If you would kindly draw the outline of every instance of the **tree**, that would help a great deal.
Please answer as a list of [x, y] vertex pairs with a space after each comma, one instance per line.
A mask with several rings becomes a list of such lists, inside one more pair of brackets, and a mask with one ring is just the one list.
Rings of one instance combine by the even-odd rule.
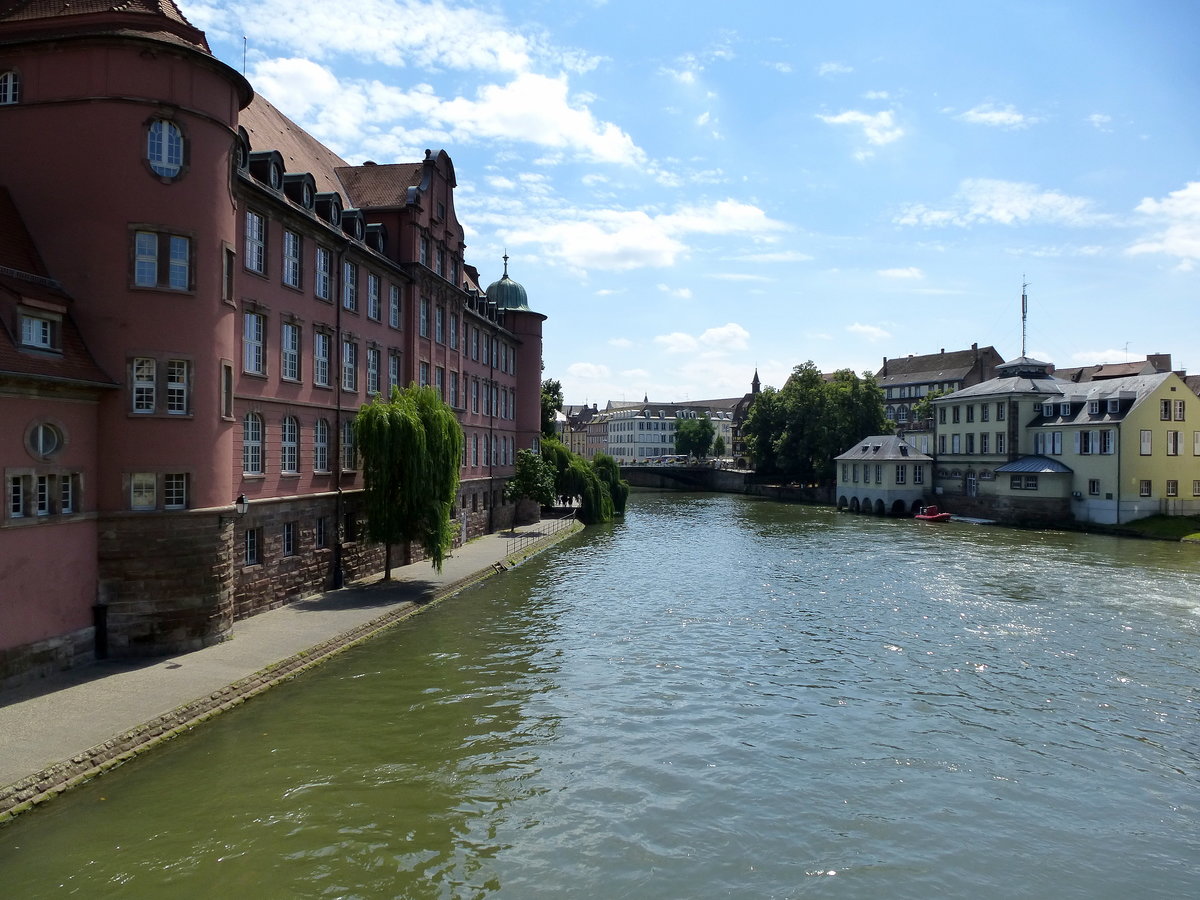
[[542, 382], [541, 391], [541, 429], [543, 437], [552, 438], [558, 437], [556, 422], [556, 414], [562, 407], [564, 402], [561, 384], [558, 380], [547, 379]]
[[706, 456], [712, 444], [715, 432], [712, 422], [706, 417], [679, 420], [676, 427], [675, 446], [677, 453], [702, 458]]
[[[585, 525], [611, 521], [614, 516], [617, 501], [623, 508], [629, 485], [619, 479], [619, 472], [611, 471], [616, 468], [615, 461], [601, 454], [597, 455], [599, 465], [589, 464], [585, 459], [566, 448], [560, 441], [552, 439], [542, 439], [542, 457], [555, 474], [555, 493], [563, 502], [580, 501], [579, 518]], [[624, 493], [616, 500], [611, 486], [614, 482], [623, 487]]]
[[555, 496], [555, 472], [542, 456], [530, 450], [518, 450], [514, 474], [505, 487], [505, 498], [510, 501], [525, 498], [533, 500], [544, 506], [553, 504]]
[[715, 457], [720, 458], [725, 456], [726, 451], [726, 447], [723, 435], [717, 435], [714, 440], [712, 453]]
[[391, 580], [392, 544], [418, 542], [440, 572], [446, 552], [452, 545], [455, 534], [449, 520], [458, 486], [463, 436], [455, 415], [432, 387], [411, 387], [403, 391], [394, 387], [390, 402], [378, 398], [362, 407], [352, 423], [362, 462], [368, 539], [385, 544], [385, 580]]
[[597, 453], [592, 464], [600, 479], [607, 487], [612, 499], [614, 514], [623, 515], [625, 511], [630, 485], [621, 478], [619, 466], [614, 458], [606, 454]]
[[744, 428], [747, 446], [759, 471], [803, 483], [823, 483], [831, 480], [835, 474], [833, 458], [863, 437], [882, 432], [886, 426], [882, 391], [869, 373], [860, 376], [843, 369], [826, 379], [811, 361], [796, 367], [781, 391], [768, 388], [762, 391], [752, 407]]

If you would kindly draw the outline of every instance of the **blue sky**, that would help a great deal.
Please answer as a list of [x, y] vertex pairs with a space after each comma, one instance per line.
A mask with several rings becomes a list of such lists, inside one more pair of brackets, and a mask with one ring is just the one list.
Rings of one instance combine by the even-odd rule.
[[179, 0], [185, 14], [206, 32], [215, 55], [241, 70], [260, 93], [350, 162], [414, 161], [428, 148], [444, 148], [456, 163], [456, 207], [484, 285], [500, 277], [504, 250], [534, 309], [546, 314], [544, 376], [561, 380], [570, 403], [627, 399], [694, 400], [741, 396], [757, 367], [764, 385], [780, 386], [796, 364], [875, 371], [883, 358], [992, 344], [1008, 359], [1021, 354], [1020, 285], [1029, 282], [1028, 353], [1065, 367], [1171, 352], [1176, 366], [1200, 372], [1200, 115], [1200, 5], [1189, 0], [1037, 0], [1033, 2], [848, 2], [661, 0], [497, 0], [487, 3], [410, 0]]

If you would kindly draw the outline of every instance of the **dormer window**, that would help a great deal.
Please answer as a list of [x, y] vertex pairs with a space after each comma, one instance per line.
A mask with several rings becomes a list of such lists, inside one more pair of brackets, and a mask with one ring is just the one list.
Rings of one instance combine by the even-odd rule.
[[1071, 403], [1060, 403], [1060, 414], [1063, 416], [1069, 416], [1071, 413]]
[[1042, 403], [1042, 414], [1047, 417], [1052, 417], [1054, 414], [1054, 403]]
[[147, 135], [147, 161], [154, 172], [164, 178], [173, 178], [179, 175], [182, 169], [184, 145], [182, 132], [176, 124], [164, 119], [157, 119], [150, 123]]
[[282, 175], [282, 189], [285, 195], [293, 202], [308, 210], [313, 209], [316, 196], [315, 181], [312, 175], [306, 172], [290, 172]]
[[1100, 400], [1090, 400], [1089, 403], [1089, 414], [1095, 415], [1100, 413]]
[[1111, 398], [1107, 402], [1107, 413], [1115, 413], [1119, 412], [1119, 399]]
[[20, 74], [14, 70], [10, 70], [0, 73], [0, 105], [13, 105], [18, 103], [20, 99]]
[[22, 313], [20, 322], [21, 328], [21, 343], [23, 347], [41, 350], [55, 351], [60, 349], [60, 319], [42, 314]]

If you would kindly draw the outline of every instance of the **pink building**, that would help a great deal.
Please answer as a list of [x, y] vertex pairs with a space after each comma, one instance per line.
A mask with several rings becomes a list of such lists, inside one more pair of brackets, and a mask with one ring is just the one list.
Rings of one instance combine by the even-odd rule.
[[483, 291], [454, 210], [455, 168], [445, 151], [410, 164], [350, 166], [256, 95], [241, 75], [212, 56], [205, 40], [170, 0], [52, 3], [33, 0], [0, 10], [0, 361], [0, 461], [7, 495], [0, 523], [0, 683], [91, 659], [93, 652], [141, 656], [196, 648], [224, 639], [234, 620], [380, 570], [384, 548], [362, 542], [361, 483], [349, 424], [360, 405], [398, 385], [433, 384], [459, 413], [466, 440], [457, 514], [467, 536], [506, 526], [515, 514], [501, 494], [519, 448], [536, 447], [540, 428], [541, 317], [507, 274]]

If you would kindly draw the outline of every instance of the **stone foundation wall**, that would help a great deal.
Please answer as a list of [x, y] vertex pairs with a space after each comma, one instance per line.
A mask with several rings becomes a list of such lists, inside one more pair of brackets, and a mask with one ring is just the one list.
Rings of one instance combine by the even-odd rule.
[[99, 602], [106, 610], [108, 654], [115, 657], [148, 656], [191, 651], [219, 642], [227, 636], [233, 621], [230, 557], [233, 526], [230, 518], [209, 511], [119, 515], [102, 518], [99, 524]]
[[0, 690], [17, 686], [65, 670], [92, 662], [95, 657], [95, 628], [89, 627], [41, 641], [0, 651]]

